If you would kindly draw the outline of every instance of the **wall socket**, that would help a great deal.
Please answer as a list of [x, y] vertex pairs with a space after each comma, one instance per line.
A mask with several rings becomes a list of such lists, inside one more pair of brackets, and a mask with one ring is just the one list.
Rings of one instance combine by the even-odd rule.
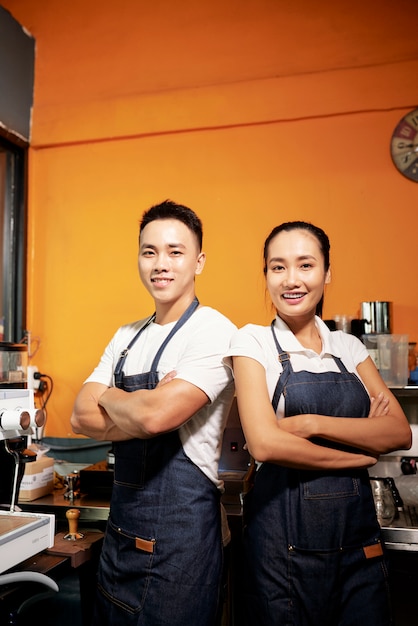
[[35, 379], [35, 376], [34, 378], [35, 372], [39, 371], [37, 366], [33, 365], [29, 365], [27, 368], [27, 388], [29, 389], [38, 390], [40, 385], [40, 379]]

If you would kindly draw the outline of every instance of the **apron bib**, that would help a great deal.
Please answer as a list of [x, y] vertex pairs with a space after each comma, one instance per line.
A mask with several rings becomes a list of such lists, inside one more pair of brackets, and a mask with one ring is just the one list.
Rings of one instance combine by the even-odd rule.
[[[366, 542], [375, 542], [381, 531], [376, 518], [374, 503], [367, 470], [316, 471], [285, 468], [285, 477], [290, 493], [287, 515], [288, 540], [290, 544], [302, 549], [336, 550], [361, 546]], [[294, 372], [288, 354], [282, 351], [272, 326], [273, 335], [283, 371], [277, 383], [272, 402], [276, 413], [280, 395], [285, 395], [285, 417], [301, 414], [331, 415], [335, 417], [366, 417], [370, 409], [370, 399], [362, 383], [355, 374], [348, 372], [341, 359], [334, 357], [340, 371], [316, 373], [304, 371]], [[341, 449], [350, 448], [329, 442], [316, 440], [316, 443]], [[267, 463], [265, 471], [275, 473], [284, 469]]]

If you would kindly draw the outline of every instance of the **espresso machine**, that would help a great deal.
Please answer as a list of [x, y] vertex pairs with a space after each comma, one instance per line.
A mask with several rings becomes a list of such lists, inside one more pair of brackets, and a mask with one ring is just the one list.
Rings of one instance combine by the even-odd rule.
[[34, 407], [33, 390], [21, 389], [0, 389], [0, 470], [2, 478], [0, 484], [0, 508], [7, 508], [13, 512], [16, 507], [20, 485], [25, 469], [25, 464], [36, 460], [36, 453], [28, 447], [29, 442], [37, 429], [43, 426], [45, 422], [45, 412]]
[[36, 453], [29, 447], [32, 439], [45, 422], [45, 414], [43, 410], [36, 408], [33, 389], [27, 389], [26, 378], [26, 345], [0, 343], [0, 574], [17, 564], [54, 544], [55, 524], [54, 515], [25, 513], [21, 512], [17, 504], [21, 480], [24, 474], [26, 464], [36, 460]]

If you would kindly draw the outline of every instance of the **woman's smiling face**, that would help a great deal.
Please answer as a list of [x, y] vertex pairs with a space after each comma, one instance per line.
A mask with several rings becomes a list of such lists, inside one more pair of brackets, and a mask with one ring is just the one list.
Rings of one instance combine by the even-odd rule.
[[298, 229], [282, 231], [273, 238], [269, 244], [266, 268], [266, 275], [267, 287], [274, 305], [280, 317], [285, 320], [301, 316], [311, 316], [315, 314], [316, 306], [322, 297], [325, 284], [330, 281], [330, 270], [325, 271], [324, 258], [319, 242], [315, 236], [306, 230]]

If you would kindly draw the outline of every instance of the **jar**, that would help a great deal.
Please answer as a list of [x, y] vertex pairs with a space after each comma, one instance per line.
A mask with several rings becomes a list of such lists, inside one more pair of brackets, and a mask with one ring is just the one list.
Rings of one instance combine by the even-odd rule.
[[396, 507], [392, 491], [386, 478], [371, 478], [370, 482], [372, 489], [373, 496], [376, 512], [377, 519], [381, 527], [382, 526], [387, 526], [392, 523], [396, 516]]
[[0, 389], [23, 388], [27, 389], [27, 375], [28, 353], [28, 346], [25, 344], [16, 344], [8, 342], [0, 342]]

